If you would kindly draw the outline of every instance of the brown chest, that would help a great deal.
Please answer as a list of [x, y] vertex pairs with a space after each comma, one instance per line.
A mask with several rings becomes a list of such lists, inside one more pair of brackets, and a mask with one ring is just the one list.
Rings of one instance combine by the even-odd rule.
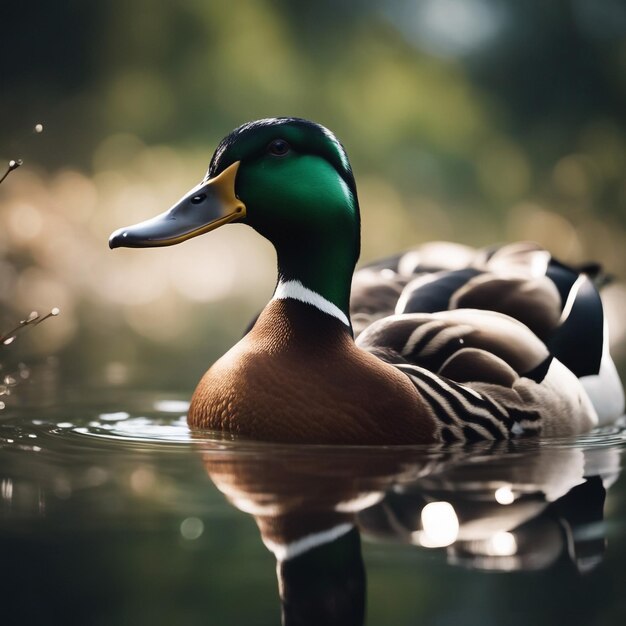
[[209, 369], [199, 384], [193, 397], [189, 416], [190, 426], [229, 432], [251, 438], [285, 442], [362, 444], [409, 443], [433, 441], [433, 426], [426, 409], [408, 379], [395, 369], [356, 347], [350, 335], [333, 320], [314, 334], [299, 332], [294, 323], [284, 324], [284, 312], [290, 313], [288, 305], [268, 320], [265, 311], [252, 332]]

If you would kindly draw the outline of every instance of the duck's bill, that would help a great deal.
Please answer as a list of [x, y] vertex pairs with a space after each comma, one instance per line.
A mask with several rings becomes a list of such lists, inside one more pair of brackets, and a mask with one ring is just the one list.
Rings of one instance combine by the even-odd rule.
[[244, 218], [246, 213], [245, 205], [237, 197], [235, 191], [235, 181], [239, 162], [235, 162], [217, 176], [202, 182], [189, 192], [167, 211], [153, 218], [128, 227], [119, 229], [112, 234], [109, 240], [109, 248], [126, 247], [153, 247], [173, 245], [215, 229], [225, 224]]

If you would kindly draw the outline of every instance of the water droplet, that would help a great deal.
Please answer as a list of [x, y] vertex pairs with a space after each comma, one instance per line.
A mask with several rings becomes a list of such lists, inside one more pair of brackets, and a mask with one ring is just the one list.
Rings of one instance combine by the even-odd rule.
[[19, 167], [23, 164], [23, 161], [20, 159], [15, 160], [13, 159], [8, 162], [8, 168], [0, 178], [0, 183], [2, 183], [7, 177], [11, 172]]
[[42, 133], [44, 129], [44, 128], [43, 124], [39, 123], [37, 123], [34, 127], [34, 132], [38, 134]]
[[12, 336], [7, 338], [3, 341], [4, 346], [5, 345], [10, 345], [14, 341], [16, 337], [15, 336]]
[[27, 324], [31, 323], [40, 317], [37, 311], [32, 311], [25, 320], [22, 321], [21, 324]]
[[16, 385], [17, 381], [14, 377], [10, 375], [6, 375], [3, 380], [5, 385], [12, 386]]
[[0, 410], [6, 409], [5, 408], [6, 406], [4, 402], [2, 401], [0, 401]]
[[53, 307], [50, 312], [51, 317], [52, 316], [56, 316], [60, 314], [60, 309], [57, 307]]

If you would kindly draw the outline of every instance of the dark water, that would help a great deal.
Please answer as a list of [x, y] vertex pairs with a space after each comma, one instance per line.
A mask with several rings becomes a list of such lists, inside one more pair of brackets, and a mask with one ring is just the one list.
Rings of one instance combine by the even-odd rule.
[[185, 423], [186, 398], [170, 394], [90, 391], [77, 389], [50, 404], [7, 405], [0, 414], [0, 624], [164, 625], [169, 624], [279, 624], [283, 613], [288, 624], [419, 624], [430, 625], [624, 624], [626, 617], [626, 481], [620, 474], [626, 447], [626, 431], [622, 424], [577, 439], [462, 448], [345, 448], [277, 446], [190, 435]]

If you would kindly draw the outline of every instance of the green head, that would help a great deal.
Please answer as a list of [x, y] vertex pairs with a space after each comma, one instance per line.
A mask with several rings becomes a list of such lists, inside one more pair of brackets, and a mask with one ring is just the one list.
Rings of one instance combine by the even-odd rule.
[[321, 295], [347, 313], [351, 278], [359, 254], [360, 240], [360, 216], [354, 179], [345, 151], [333, 134], [321, 125], [297, 118], [272, 118], [248, 123], [237, 128], [220, 143], [212, 158], [205, 179], [167, 212], [146, 222], [116, 231], [111, 237], [110, 246], [142, 247], [171, 245], [231, 222], [246, 223], [274, 244], [277, 252], [280, 281], [296, 280]]

